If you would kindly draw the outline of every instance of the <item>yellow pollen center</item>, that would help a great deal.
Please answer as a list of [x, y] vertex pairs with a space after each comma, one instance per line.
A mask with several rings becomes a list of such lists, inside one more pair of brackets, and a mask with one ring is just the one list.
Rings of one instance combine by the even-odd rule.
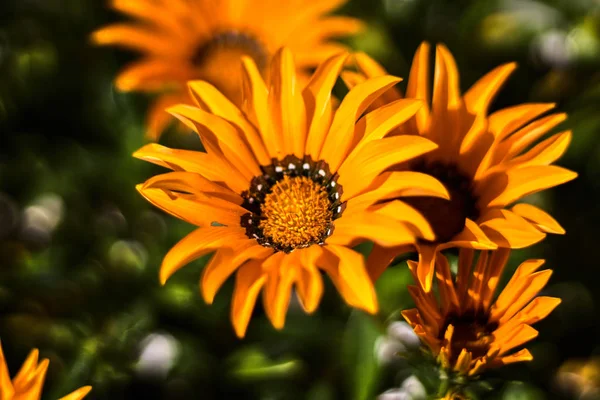
[[273, 243], [285, 248], [307, 247], [312, 244], [321, 242], [325, 236], [334, 215], [330, 209], [331, 204], [326, 189], [321, 185], [306, 177], [290, 177], [286, 176], [272, 187], [271, 192], [267, 194], [261, 207], [261, 219], [259, 226], [264, 236], [270, 239]]

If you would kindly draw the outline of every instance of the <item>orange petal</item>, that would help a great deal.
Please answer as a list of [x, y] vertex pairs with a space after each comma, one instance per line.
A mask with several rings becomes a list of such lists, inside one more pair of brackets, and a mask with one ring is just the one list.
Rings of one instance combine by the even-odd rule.
[[565, 234], [565, 230], [561, 227], [559, 223], [548, 214], [542, 210], [530, 204], [525, 203], [521, 203], [514, 206], [511, 210], [518, 215], [519, 215], [534, 225], [543, 232], [557, 234]]
[[[363, 77], [363, 81], [371, 78], [383, 76], [389, 74], [378, 62], [364, 53], [359, 52], [354, 54], [354, 59], [358, 68], [361, 77]], [[374, 102], [372, 106], [379, 105], [383, 105], [388, 104], [402, 98], [403, 97], [400, 91], [397, 87], [392, 87], [381, 95], [381, 97]], [[357, 85], [348, 86], [348, 87], [351, 88]]]
[[114, 9], [126, 14], [136, 19], [140, 19], [145, 20], [156, 26], [181, 35], [187, 33], [186, 27], [181, 24], [170, 12], [166, 12], [167, 10], [152, 2], [131, 0], [111, 0], [111, 5]]
[[336, 172], [348, 153], [353, 137], [353, 130], [356, 121], [366, 110], [380, 95], [399, 82], [402, 79], [390, 76], [384, 76], [371, 79], [357, 86], [353, 89], [345, 96], [336, 112], [319, 157], [321, 159], [327, 160], [331, 171]]
[[243, 95], [242, 110], [246, 116], [257, 128], [263, 140], [263, 142], [271, 158], [276, 158], [283, 153], [283, 145], [281, 136], [274, 129], [268, 110], [268, 89], [255, 63], [252, 58], [245, 56], [242, 59], [242, 83]]
[[480, 201], [488, 207], [503, 207], [531, 194], [553, 187], [572, 180], [577, 177], [577, 173], [571, 171], [557, 166], [549, 165], [551, 166], [532, 166], [521, 168], [514, 168], [507, 171], [494, 179]]
[[480, 226], [488, 238], [500, 247], [516, 249], [527, 247], [532, 245], [544, 239], [545, 234], [541, 232], [523, 218], [508, 210], [500, 210], [496, 209], [490, 211], [481, 218], [486, 218], [485, 222], [481, 222]]
[[201, 292], [206, 303], [211, 305], [218, 290], [226, 280], [239, 266], [244, 264], [247, 260], [262, 260], [268, 258], [273, 252], [273, 250], [257, 244], [255, 240], [249, 240], [245, 241], [239, 241], [226, 248], [219, 249], [204, 268], [200, 284]]
[[312, 76], [310, 81], [302, 93], [304, 100], [309, 123], [309, 127], [306, 144], [306, 153], [316, 159], [320, 153], [324, 141], [331, 122], [331, 116], [329, 112], [329, 106], [331, 103], [331, 92], [338, 77], [348, 56], [346, 52], [328, 59], [320, 65]]
[[200, 196], [177, 193], [167, 190], [161, 189], [144, 188], [143, 185], [137, 185], [136, 189], [153, 205], [174, 216], [197, 226], [210, 226], [215, 222], [229, 226], [239, 226], [241, 216], [248, 212], [239, 206], [228, 201], [203, 195]]
[[506, 336], [500, 339], [500, 351], [498, 355], [501, 356], [505, 354], [515, 348], [519, 347], [528, 342], [534, 339], [538, 336], [538, 331], [530, 326], [525, 324], [521, 324], [518, 328], [514, 329], [510, 336]]
[[[4, 354], [0, 344], [0, 398], [3, 400], [9, 400], [13, 398], [14, 393], [14, 389], [12, 385], [8, 368]], [[37, 359], [37, 350], [34, 350], [36, 355], [36, 361]], [[26, 362], [23, 367], [28, 364]]]
[[160, 35], [155, 31], [145, 27], [126, 24], [115, 24], [99, 29], [92, 34], [92, 40], [99, 45], [115, 45], [139, 51], [156, 56], [183, 57], [184, 53], [182, 46], [173, 46], [173, 37], [164, 34]]
[[435, 240], [435, 234], [428, 221], [419, 211], [407, 204], [399, 200], [395, 200], [374, 206], [370, 209], [377, 214], [393, 220], [401, 221], [411, 225], [419, 235], [419, 238], [431, 241]]
[[561, 303], [561, 299], [552, 297], [543, 296], [539, 296], [534, 299], [518, 313], [514, 317], [513, 319], [527, 324], [533, 324], [545, 318]]
[[[505, 320], [509, 319], [536, 295], [546, 283], [550, 277], [552, 270], [541, 271], [541, 274], [536, 272], [544, 262], [544, 260], [527, 260], [519, 266], [502, 292], [492, 307], [490, 317], [491, 320]], [[508, 318], [505, 318], [507, 314], [507, 310], [515, 305], [517, 301], [522, 303], [518, 310], [513, 311]], [[531, 287], [534, 280], [536, 284], [535, 287]], [[523, 295], [527, 290], [528, 298]], [[538, 289], [532, 292], [531, 288]]]
[[247, 237], [241, 228], [213, 227], [207, 227], [198, 229], [189, 234], [181, 240], [173, 247], [169, 251], [164, 258], [160, 270], [160, 282], [164, 285], [170, 276], [186, 264], [221, 247], [230, 246], [236, 241], [247, 240]]
[[465, 226], [461, 232], [451, 239], [452, 241], [442, 247], [447, 248], [457, 247], [482, 250], [491, 250], [497, 248], [497, 246], [486, 234], [477, 223], [468, 218], [465, 221]]
[[447, 258], [441, 254], [436, 257], [435, 275], [436, 275], [440, 297], [440, 302], [442, 306], [443, 314], [447, 315], [452, 312], [456, 312], [460, 309], [460, 305], [449, 264]]
[[243, 138], [248, 141], [253, 153], [261, 165], [270, 165], [271, 159], [267, 152], [260, 136], [254, 127], [245, 117], [237, 106], [235, 105], [217, 89], [209, 83], [204, 81], [193, 81], [188, 83], [191, 94], [201, 108], [208, 109], [212, 113], [228, 121], [241, 129], [244, 134]]
[[[283, 328], [285, 323], [285, 317], [288, 309], [291, 296], [292, 285], [297, 278], [298, 269], [297, 261], [295, 252], [279, 256], [268, 274], [265, 289], [263, 293], [263, 301], [266, 313], [273, 326], [279, 330]], [[275, 259], [278, 255], [274, 255], [268, 261]]]
[[195, 151], [171, 149], [155, 143], [151, 143], [144, 146], [135, 152], [133, 156], [139, 159], [146, 161], [174, 170], [183, 170], [197, 173], [215, 182], [224, 182], [230, 173], [224, 166], [220, 164], [219, 159], [206, 153]]
[[304, 104], [301, 94], [299, 85], [296, 80], [296, 69], [291, 51], [285, 47], [276, 52], [272, 59], [270, 71], [270, 82], [268, 100], [268, 105], [274, 127], [282, 138], [283, 150], [285, 151], [277, 157], [280, 159], [287, 155], [292, 154], [299, 158], [303, 158], [306, 138], [306, 122]]
[[436, 45], [436, 57], [432, 105], [433, 124], [429, 132], [442, 147], [446, 147], [458, 139], [458, 127], [459, 117], [458, 112], [462, 106], [462, 99], [460, 91], [458, 70], [454, 59], [452, 55], [444, 45]]
[[375, 60], [363, 52], [358, 52], [354, 54], [354, 59], [359, 69], [368, 79], [381, 76], [388, 75], [387, 71]]
[[255, 176], [262, 174], [256, 159], [234, 126], [222, 118], [196, 107], [181, 105], [168, 108], [169, 112], [184, 122], [189, 123], [192, 128], [200, 135], [203, 144], [206, 148], [209, 154], [214, 154], [218, 156], [223, 155], [231, 164], [232, 169], [237, 170], [249, 181]]
[[489, 262], [489, 269], [484, 281], [485, 283], [481, 294], [483, 305], [483, 309], [488, 310], [493, 298], [497, 287], [510, 255], [510, 249], [500, 248], [492, 252]]
[[369, 186], [378, 175], [391, 166], [414, 158], [438, 148], [436, 144], [422, 137], [416, 136], [403, 135], [390, 137], [370, 142], [363, 147], [352, 159], [344, 163], [340, 169], [338, 182], [344, 187], [344, 199], [349, 199], [357, 195]]
[[492, 366], [501, 366], [511, 364], [516, 362], [529, 361], [533, 360], [533, 357], [530, 352], [526, 349], [522, 349], [514, 354], [497, 359], [492, 362]]
[[24, 383], [24, 386], [19, 386], [15, 385], [15, 393], [17, 394], [13, 399], [24, 400], [36, 400], [41, 398], [42, 392], [47, 371], [49, 364], [49, 359], [44, 359], [36, 366], [35, 370], [31, 372]]
[[193, 71], [187, 68], [186, 64], [171, 63], [161, 58], [156, 57], [144, 59], [128, 65], [118, 75], [115, 82], [118, 89], [122, 91], [129, 91], [138, 90], [151, 92], [163, 90], [174, 84], [178, 86], [190, 79], [194, 77]]
[[419, 283], [426, 292], [431, 292], [432, 284], [435, 268], [435, 261], [437, 253], [437, 245], [422, 244], [418, 244], [417, 248], [419, 255], [419, 261], [417, 269], [417, 275]]
[[486, 114], [490, 104], [507, 79], [516, 68], [517, 64], [513, 62], [498, 67], [493, 70], [480, 79], [465, 93], [464, 100], [468, 111], [473, 114]]
[[85, 386], [80, 388], [68, 395], [63, 397], [58, 400], [80, 400], [84, 398], [85, 396], [91, 392], [92, 388], [91, 386]]
[[[349, 216], [344, 215], [343, 217], [335, 221], [335, 228], [332, 235], [327, 239], [327, 243], [345, 246], [352, 246], [365, 240], [370, 240], [385, 247], [404, 245], [415, 243], [419, 235], [419, 230], [410, 224], [398, 219], [393, 218], [373, 211], [368, 212], [364, 212]], [[422, 225], [419, 229], [426, 229]]]
[[505, 108], [491, 114], [489, 118], [489, 129], [494, 135], [498, 142], [504, 139], [526, 124], [533, 120], [539, 116], [555, 107], [555, 104], [551, 103], [529, 103]]
[[429, 60], [430, 46], [427, 42], [423, 42], [416, 52], [412, 62], [406, 93], [406, 98], [413, 98], [422, 100], [425, 104], [417, 113], [414, 126], [409, 127], [414, 129], [421, 134], [426, 131], [428, 123], [429, 107], [428, 108], [430, 94], [429, 83]]
[[311, 313], [315, 311], [319, 303], [323, 293], [323, 283], [320, 271], [318, 269], [318, 261], [323, 252], [321, 246], [315, 245], [299, 250], [299, 259], [302, 266], [299, 277], [297, 281], [297, 286], [300, 303], [306, 313]]
[[497, 161], [508, 160], [517, 155], [532, 144], [538, 139], [544, 135], [553, 128], [568, 118], [566, 113], [562, 113], [550, 115], [532, 122], [515, 133], [501, 143], [497, 151]]
[[359, 141], [348, 156], [349, 160], [362, 149], [367, 144], [374, 140], [381, 139], [394, 129], [414, 116], [415, 114], [423, 105], [421, 101], [410, 99], [401, 99], [385, 105], [372, 111], [360, 118], [355, 127], [355, 135], [358, 135]]
[[261, 263], [257, 261], [250, 261], [242, 266], [236, 275], [235, 288], [234, 288], [231, 312], [231, 317], [234, 329], [238, 337], [244, 338], [248, 324], [258, 295], [267, 278], [261, 267]]
[[511, 160], [509, 164], [521, 167], [532, 165], [550, 165], [561, 157], [567, 149], [571, 141], [572, 137], [571, 131], [565, 131], [552, 136], [538, 144], [524, 154]]
[[[441, 182], [427, 174], [409, 171], [396, 171], [383, 173], [376, 178], [366, 191], [359, 195], [348, 200], [346, 210], [350, 212], [355, 209], [363, 209], [380, 201], [404, 197], [419, 196], [428, 196], [439, 197], [448, 200], [450, 195], [447, 190]], [[346, 199], [346, 197], [342, 195], [342, 198]]]
[[221, 186], [197, 173], [184, 171], [177, 171], [156, 175], [147, 180], [142, 186], [142, 190], [153, 189], [163, 189], [169, 191], [173, 191], [177, 193], [184, 193], [197, 195], [200, 197], [205, 196], [225, 200], [231, 203], [232, 208], [242, 203], [242, 198], [236, 193], [227, 188]]
[[328, 245], [324, 247], [326, 256], [330, 254], [330, 257], [326, 257], [324, 265], [321, 266], [329, 275], [348, 304], [366, 311], [370, 313], [376, 313], [378, 309], [376, 294], [372, 283], [366, 271], [364, 260], [362, 255], [346, 247], [333, 245]]

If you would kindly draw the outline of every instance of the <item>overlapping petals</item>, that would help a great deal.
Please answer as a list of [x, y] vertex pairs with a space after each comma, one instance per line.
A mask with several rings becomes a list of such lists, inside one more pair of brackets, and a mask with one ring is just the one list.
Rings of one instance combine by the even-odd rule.
[[457, 276], [453, 277], [447, 260], [443, 255], [436, 258], [436, 277], [439, 294], [439, 301], [431, 292], [427, 292], [420, 286], [416, 273], [417, 263], [408, 261], [417, 285], [408, 287], [416, 305], [415, 309], [403, 311], [403, 315], [445, 369], [469, 376], [477, 375], [486, 369], [533, 359], [528, 349], [517, 350], [539, 334], [531, 325], [545, 318], [562, 301], [557, 298], [536, 295], [544, 288], [552, 274], [551, 270], [539, 270], [544, 260], [528, 260], [521, 264], [494, 302], [494, 296], [509, 255], [509, 250], [482, 251], [475, 262], [475, 251], [463, 248], [460, 253]]
[[[20, 370], [11, 381], [8, 369], [1, 346], [0, 347], [0, 398], [8, 400], [20, 400], [41, 399], [46, 374], [49, 364], [49, 359], [38, 360], [39, 354], [37, 349], [32, 350]], [[91, 386], [85, 386], [61, 398], [60, 400], [81, 400], [92, 390]]]
[[[529, 246], [542, 240], [547, 233], [563, 234], [564, 230], [550, 215], [535, 206], [527, 204], [512, 205], [527, 196], [572, 180], [577, 174], [564, 168], [552, 165], [566, 150], [571, 138], [571, 131], [559, 132], [543, 140], [544, 136], [567, 117], [562, 113], [546, 114], [554, 108], [553, 104], [524, 104], [499, 110], [488, 115], [488, 110], [493, 99], [516, 66], [514, 62], [498, 67], [476, 82], [463, 96], [460, 92], [458, 71], [453, 57], [443, 45], [437, 45], [433, 89], [430, 102], [429, 45], [423, 42], [414, 57], [406, 92], [406, 98], [418, 99], [426, 102], [413, 117], [394, 132], [395, 137], [414, 136], [427, 138], [438, 144], [438, 149], [422, 157], [423, 163], [437, 163], [455, 168], [469, 183], [469, 197], [474, 198], [477, 214], [466, 218], [463, 229], [449, 238], [438, 238], [434, 241], [420, 241], [415, 248], [419, 254], [418, 276], [425, 289], [430, 291], [436, 256], [441, 250], [452, 247], [489, 250], [499, 247], [517, 249]], [[344, 80], [351, 88], [370, 78], [385, 75], [385, 70], [366, 55], [358, 53], [355, 58], [359, 73], [348, 72]], [[370, 275], [376, 278], [396, 255], [408, 248], [376, 248], [369, 260]], [[379, 98], [380, 106], [400, 101], [404, 97], [396, 87]], [[397, 170], [411, 170], [415, 164], [402, 163], [398, 160]]]
[[[331, 90], [347, 58], [345, 54], [336, 55], [321, 64], [303, 91], [296, 79], [294, 60], [290, 51], [284, 48], [274, 56], [267, 86], [253, 60], [247, 57], [243, 59], [244, 100], [240, 109], [207, 82], [190, 82], [192, 96], [202, 108], [183, 105], [171, 107], [168, 111], [198, 133], [207, 153], [171, 149], [155, 144], [148, 145], [135, 152], [135, 157], [169, 168], [173, 171], [152, 178], [137, 187], [140, 193], [153, 204], [171, 214], [199, 227], [170, 250], [162, 264], [160, 278], [163, 283], [174, 273], [190, 261], [207, 254], [215, 253], [204, 271], [200, 286], [205, 300], [210, 303], [225, 280], [237, 271], [232, 310], [232, 319], [237, 335], [244, 336], [257, 297], [262, 290], [265, 311], [276, 328], [282, 328], [293, 286], [306, 312], [315, 311], [323, 291], [321, 270], [330, 277], [348, 305], [372, 312], [377, 311], [377, 299], [362, 256], [350, 248], [361, 241], [370, 240], [385, 246], [413, 245], [418, 237], [433, 239], [432, 230], [420, 214], [398, 199], [385, 206], [377, 204], [386, 199], [418, 195], [436, 196], [448, 199], [448, 193], [440, 182], [426, 175], [412, 172], [385, 172], [392, 164], [420, 156], [437, 148], [429, 139], [413, 136], [387, 137], [389, 132], [415, 115], [422, 103], [417, 100], [402, 100], [379, 110], [366, 112], [374, 101], [398, 82], [398, 78], [386, 75], [365, 81], [350, 91], [333, 112]], [[241, 225], [241, 217], [249, 211], [243, 205], [243, 197], [254, 177], [262, 176], [261, 169], [288, 156], [324, 161], [341, 188], [341, 216], [333, 221], [334, 228], [323, 244], [315, 244], [286, 253], [258, 243]], [[405, 218], [389, 218], [393, 212], [402, 212]]]
[[115, 45], [143, 53], [143, 58], [127, 66], [120, 72], [115, 81], [117, 88], [127, 91], [161, 92], [148, 114], [148, 137], [156, 139], [171, 120], [171, 116], [163, 110], [177, 104], [193, 104], [186, 91], [186, 81], [197, 79], [209, 80], [239, 106], [241, 99], [240, 92], [239, 59], [243, 54], [253, 57], [263, 72], [276, 50], [285, 45], [292, 49], [296, 55], [297, 65], [300, 70], [314, 67], [327, 58], [344, 50], [344, 46], [331, 40], [355, 33], [363, 26], [358, 20], [347, 17], [325, 15], [344, 4], [346, 0], [326, 0], [322, 1], [290, 0], [283, 2], [275, 0], [191, 0], [109, 0], [112, 8], [121, 13], [130, 17], [131, 21], [118, 23], [98, 29], [92, 36], [95, 43], [102, 45]]

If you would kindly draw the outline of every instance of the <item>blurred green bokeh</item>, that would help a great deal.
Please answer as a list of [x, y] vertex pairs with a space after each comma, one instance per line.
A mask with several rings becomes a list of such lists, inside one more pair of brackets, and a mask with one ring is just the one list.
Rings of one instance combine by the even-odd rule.
[[[133, 187], [161, 169], [131, 158], [131, 153], [144, 144], [144, 115], [149, 100], [142, 95], [118, 93], [111, 82], [118, 68], [136, 56], [131, 53], [91, 47], [88, 36], [96, 28], [116, 18], [101, 0], [3, 0], [0, 5], [0, 337], [11, 370], [16, 372], [30, 349], [36, 347], [51, 360], [44, 399], [55, 399], [82, 385], [93, 384], [92, 399], [355, 399], [371, 399], [406, 377], [376, 359], [375, 344], [389, 322], [401, 319], [398, 311], [412, 306], [406, 287], [411, 277], [403, 262], [389, 269], [376, 286], [382, 311], [374, 317], [345, 307], [329, 283], [320, 310], [308, 317], [293, 300], [284, 331], [274, 331], [258, 305], [245, 340], [237, 340], [229, 323], [230, 281], [219, 293], [212, 307], [205, 304], [198, 293], [198, 282], [206, 257], [177, 273], [163, 289], [156, 277], [163, 254], [192, 227], [151, 208]], [[582, 384], [565, 385], [575, 372], [559, 373], [559, 368], [569, 359], [586, 360], [599, 353], [600, 333], [597, 248], [600, 210], [600, 3], [594, 0], [352, 0], [340, 11], [367, 20], [368, 30], [347, 43], [374, 56], [393, 73], [406, 78], [413, 53], [421, 41], [444, 42], [455, 55], [461, 74], [461, 87], [465, 89], [493, 67], [514, 60], [520, 65], [494, 104], [494, 108], [524, 102], [557, 102], [557, 108], [570, 114], [559, 129], [573, 129], [573, 143], [560, 164], [580, 173], [578, 180], [527, 199], [551, 212], [569, 233], [564, 237], [550, 236], [541, 244], [512, 254], [511, 267], [527, 257], [544, 258], [555, 273], [545, 294], [561, 297], [564, 303], [546, 320], [536, 326], [541, 334], [530, 347], [535, 361], [496, 371], [484, 377], [491, 391], [482, 391], [481, 398], [505, 399], [583, 398]], [[198, 148], [198, 139], [172, 131], [160, 140], [171, 147]]]

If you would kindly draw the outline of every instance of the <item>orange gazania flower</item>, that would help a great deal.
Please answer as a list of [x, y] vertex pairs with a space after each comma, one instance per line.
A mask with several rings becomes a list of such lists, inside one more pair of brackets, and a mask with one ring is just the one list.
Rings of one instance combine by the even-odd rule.
[[245, 55], [252, 57], [264, 77], [273, 53], [282, 46], [288, 46], [296, 56], [298, 69], [305, 71], [344, 49], [342, 45], [331, 41], [332, 38], [354, 34], [361, 28], [361, 23], [355, 19], [341, 16], [329, 17], [325, 15], [343, 4], [345, 0], [110, 0], [114, 9], [135, 18], [135, 21], [110, 25], [95, 32], [92, 39], [100, 45], [117, 45], [144, 53], [144, 58], [124, 69], [116, 79], [116, 85], [122, 91], [161, 92], [148, 114], [148, 137], [156, 140], [172, 117], [163, 110], [179, 103], [194, 104], [188, 95], [186, 83], [190, 80], [201, 79], [210, 82], [238, 106], [241, 100], [240, 83], [240, 56]]
[[[436, 147], [431, 141], [417, 136], [385, 137], [389, 131], [413, 116], [420, 106], [420, 101], [402, 100], [362, 116], [376, 98], [398, 82], [399, 78], [383, 76], [365, 82], [349, 92], [335, 112], [332, 108], [331, 90], [347, 58], [345, 54], [332, 57], [319, 67], [304, 90], [300, 89], [291, 52], [283, 48], [272, 60], [269, 84], [265, 84], [254, 61], [247, 57], [243, 58], [244, 73], [243, 78], [244, 98], [241, 111], [208, 82], [190, 82], [191, 94], [204, 109], [184, 105], [171, 108], [171, 112], [198, 133], [207, 152], [174, 150], [155, 144], [147, 145], [133, 155], [176, 171], [154, 177], [138, 187], [142, 195], [156, 206], [199, 227], [175, 246], [166, 256], [161, 267], [160, 279], [163, 283], [176, 271], [195, 258], [217, 251], [203, 272], [201, 287], [205, 300], [210, 304], [223, 282], [237, 270], [232, 310], [233, 325], [238, 336], [244, 336], [257, 295], [264, 288], [263, 297], [266, 313], [276, 328], [283, 327], [291, 290], [295, 286], [302, 305], [307, 312], [315, 311], [323, 290], [320, 269], [329, 275], [348, 304], [374, 313], [377, 308], [375, 292], [365, 269], [362, 256], [350, 248], [364, 239], [390, 246], [413, 243], [417, 237], [433, 238], [433, 232], [422, 216], [399, 201], [377, 204], [383, 200], [412, 195], [435, 195], [448, 198], [447, 192], [437, 180], [421, 173], [403, 172], [380, 174], [398, 159], [407, 160], [432, 150]], [[405, 219], [391, 219], [389, 215], [398, 213]]]
[[[0, 399], [5, 400], [38, 400], [41, 398], [45, 377], [49, 364], [49, 360], [45, 359], [38, 363], [38, 359], [39, 353], [37, 349], [32, 350], [17, 375], [11, 380], [2, 349], [0, 344]], [[60, 399], [61, 400], [81, 400], [92, 390], [91, 386], [85, 386]]]
[[[414, 56], [405, 98], [421, 99], [426, 103], [414, 117], [394, 133], [400, 135], [416, 135], [430, 139], [438, 145], [438, 149], [410, 162], [399, 162], [395, 169], [428, 173], [443, 182], [451, 196], [450, 201], [437, 198], [413, 197], [406, 202], [427, 217], [436, 234], [436, 241], [419, 241], [416, 246], [419, 256], [418, 278], [427, 291], [431, 289], [436, 254], [445, 248], [460, 247], [485, 250], [499, 247], [516, 249], [529, 246], [542, 240], [546, 233], [564, 234], [564, 230], [551, 216], [533, 205], [519, 204], [507, 208], [523, 197], [574, 179], [577, 173], [551, 164], [565, 152], [571, 139], [571, 131], [558, 133], [536, 144], [541, 137], [567, 117], [564, 113], [552, 114], [538, 118], [553, 108], [554, 104], [523, 104], [499, 110], [488, 116], [488, 108], [495, 95], [515, 67], [514, 62], [496, 68], [478, 81], [462, 96], [460, 92], [458, 71], [452, 55], [442, 44], [437, 46], [432, 98], [429, 102], [429, 44], [423, 43]], [[355, 56], [360, 73], [349, 73], [344, 77], [350, 87], [367, 78], [385, 75], [384, 69], [363, 53]], [[371, 277], [376, 278], [395, 256], [412, 249], [375, 247], [368, 260]], [[403, 98], [398, 89], [393, 88], [378, 100], [383, 104]]]
[[417, 308], [401, 312], [403, 316], [430, 350], [444, 369], [464, 375], [476, 375], [488, 368], [493, 368], [516, 362], [532, 360], [532, 356], [527, 349], [515, 350], [536, 337], [538, 332], [530, 325], [546, 317], [562, 301], [557, 298], [536, 295], [546, 284], [552, 274], [552, 270], [537, 271], [545, 260], [528, 260], [521, 264], [497, 299], [493, 301], [496, 289], [510, 253], [508, 249], [481, 252], [473, 268], [475, 251], [468, 249], [461, 249], [457, 275], [453, 278], [447, 259], [442, 254], [436, 258], [436, 276], [438, 284], [439, 301], [433, 292], [426, 292], [418, 282], [415, 262], [407, 261], [417, 285], [408, 287]]

